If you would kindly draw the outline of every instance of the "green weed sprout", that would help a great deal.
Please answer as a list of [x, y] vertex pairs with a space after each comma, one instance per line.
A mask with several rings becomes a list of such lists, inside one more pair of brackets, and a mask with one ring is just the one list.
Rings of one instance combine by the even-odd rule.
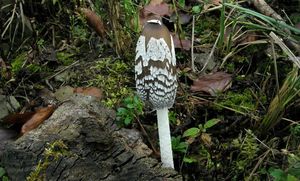
[[183, 137], [193, 138], [197, 137], [202, 134], [200, 133], [206, 132], [206, 130], [212, 127], [221, 121], [218, 119], [212, 119], [208, 121], [204, 124], [205, 125], [199, 124], [198, 127], [194, 127], [190, 128], [183, 133]]
[[128, 97], [124, 99], [123, 103], [125, 107], [121, 107], [117, 109], [117, 122], [119, 126], [127, 126], [131, 124], [132, 124], [133, 121], [138, 118], [138, 116], [143, 114], [143, 104], [141, 100], [136, 96], [132, 97]]

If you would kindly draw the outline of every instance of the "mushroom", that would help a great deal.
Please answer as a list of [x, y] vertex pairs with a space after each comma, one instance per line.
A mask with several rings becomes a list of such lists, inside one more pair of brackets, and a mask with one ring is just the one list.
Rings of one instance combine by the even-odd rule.
[[174, 168], [172, 149], [168, 113], [168, 109], [173, 106], [177, 90], [176, 69], [176, 61], [174, 43], [171, 34], [165, 25], [163, 25], [160, 19], [156, 18], [147, 21], [144, 26], [141, 34], [138, 40], [136, 48], [135, 67], [135, 76], [137, 93], [142, 100], [150, 104], [153, 109], [156, 110], [157, 116], [159, 137], [161, 158], [164, 167], [169, 167]]

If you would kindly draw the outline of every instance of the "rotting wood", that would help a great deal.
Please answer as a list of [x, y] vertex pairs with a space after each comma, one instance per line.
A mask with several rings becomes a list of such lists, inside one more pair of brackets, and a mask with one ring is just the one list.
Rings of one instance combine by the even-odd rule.
[[180, 175], [172, 169], [162, 168], [160, 163], [156, 160], [149, 157], [151, 151], [142, 141], [140, 134], [136, 130], [120, 129], [114, 124], [115, 112], [104, 107], [90, 96], [76, 95], [71, 100], [64, 103], [56, 109], [52, 116], [36, 129], [28, 133], [13, 142], [6, 143], [5, 148], [0, 154], [1, 166], [5, 168], [11, 180], [24, 180], [35, 168], [40, 160], [44, 159], [43, 153], [47, 144], [52, 143], [57, 140], [62, 140], [64, 144], [68, 147], [68, 154], [63, 156], [57, 161], [51, 161], [45, 172], [45, 180], [66, 180], [70, 181], [75, 180], [103, 180], [107, 181], [120, 180], [182, 180]]

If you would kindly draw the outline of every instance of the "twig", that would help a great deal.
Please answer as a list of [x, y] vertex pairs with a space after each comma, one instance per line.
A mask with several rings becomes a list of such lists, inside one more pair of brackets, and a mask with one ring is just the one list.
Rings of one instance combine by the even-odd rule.
[[59, 74], [70, 68], [75, 65], [80, 61], [78, 60], [74, 62], [70, 65], [65, 67], [56, 73], [51, 76], [50, 76], [45, 79], [49, 80], [53, 78]]
[[217, 38], [215, 42], [209, 55], [205, 63], [200, 71], [201, 72], [205, 70], [214, 53], [218, 42], [220, 37], [220, 33], [219, 33]]
[[253, 4], [258, 11], [267, 16], [273, 17], [275, 19], [282, 21], [284, 21], [282, 17], [276, 12], [263, 0], [251, 0], [250, 2]]
[[195, 72], [195, 65], [194, 50], [194, 35], [195, 21], [195, 17], [193, 14], [192, 21], [192, 33], [191, 48], [191, 59], [192, 63], [191, 68], [192, 66], [192, 71]]
[[271, 150], [267, 150], [264, 154], [265, 155], [261, 158], [259, 160], [251, 172], [249, 176], [246, 180], [247, 181], [251, 180], [251, 176], [252, 177], [254, 173], [261, 164], [263, 160], [264, 160]]
[[142, 133], [146, 136], [147, 140], [149, 143], [153, 151], [156, 156], [159, 156], [159, 153], [154, 146], [151, 140], [150, 139], [150, 138], [143, 126], [138, 118], [136, 116], [136, 119], [141, 129]]
[[244, 130], [259, 142], [265, 147], [272, 152], [272, 155], [274, 155], [272, 148], [271, 148], [263, 142], [256, 137], [253, 133], [246, 129]]

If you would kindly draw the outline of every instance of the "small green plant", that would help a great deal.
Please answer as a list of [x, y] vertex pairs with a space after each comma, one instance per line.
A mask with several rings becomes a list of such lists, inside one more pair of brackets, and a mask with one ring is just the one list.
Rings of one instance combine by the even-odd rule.
[[235, 167], [237, 172], [244, 172], [251, 164], [256, 157], [259, 150], [259, 145], [253, 134], [251, 130], [247, 130], [246, 134], [243, 138], [243, 136], [241, 133], [238, 138], [233, 140], [232, 143], [233, 147], [237, 148], [240, 151], [235, 162]]
[[64, 144], [62, 140], [57, 140], [59, 141], [54, 141], [54, 142], [47, 145], [43, 153], [44, 157], [44, 159], [39, 161], [39, 162], [35, 169], [30, 174], [26, 179], [28, 181], [39, 181], [46, 180], [45, 175], [46, 170], [51, 163], [51, 162], [58, 161], [58, 159], [69, 154], [67, 146]]
[[70, 53], [66, 52], [59, 52], [56, 54], [58, 61], [59, 61], [64, 65], [66, 66], [72, 64], [74, 61], [74, 59], [72, 58], [74, 55]]
[[3, 167], [0, 166], [0, 179], [3, 181], [9, 181], [9, 180], [6, 174], [7, 174]]
[[290, 130], [291, 134], [297, 138], [300, 138], [300, 124], [298, 124], [296, 125], [291, 127]]
[[274, 181], [299, 181], [299, 179], [298, 179], [294, 176], [288, 173], [287, 173], [281, 169], [278, 169], [271, 167], [268, 172], [269, 172], [269, 173], [274, 179]]
[[298, 68], [295, 67], [287, 76], [282, 85], [277, 95], [274, 97], [269, 106], [267, 114], [265, 116], [259, 126], [259, 131], [260, 129], [261, 133], [266, 133], [267, 130], [269, 130], [279, 123], [284, 114], [284, 112], [286, 108], [293, 99], [299, 96], [300, 88], [300, 77], [298, 73]]
[[143, 104], [141, 100], [136, 96], [132, 97], [128, 97], [124, 99], [123, 103], [125, 107], [121, 107], [117, 109], [117, 117], [118, 125], [121, 126], [127, 126], [131, 124], [136, 119], [138, 119], [138, 116], [143, 114]]
[[45, 49], [45, 40], [41, 38], [41, 39], [38, 40], [36, 44], [37, 44], [38, 50], [41, 51]]
[[253, 113], [255, 109], [256, 105], [256, 102], [251, 90], [249, 89], [245, 89], [243, 92], [239, 93], [234, 92], [232, 91], [228, 91], [225, 95], [224, 99], [220, 100], [222, 99], [217, 100], [217, 107], [215, 107], [219, 110], [221, 110], [225, 107], [227, 107], [237, 112], [246, 113]]
[[176, 112], [172, 111], [169, 111], [169, 115], [168, 113], [170, 123], [176, 125], [178, 124], [176, 116]]
[[96, 75], [97, 76], [89, 80], [89, 85], [87, 86], [93, 86], [100, 87], [102, 88], [104, 93], [105, 93], [105, 98], [103, 102], [106, 106], [111, 108], [114, 107], [118, 106], [121, 102], [122, 100], [129, 96], [133, 96], [133, 92], [127, 85], [131, 82], [128, 75], [127, 74], [131, 71], [129, 66], [122, 61], [120, 60], [112, 60], [112, 58], [107, 58], [103, 59], [99, 60], [101, 61], [97, 61], [95, 66], [93, 66], [88, 74]]
[[208, 120], [204, 125], [200, 124], [199, 123], [198, 127], [194, 127], [190, 128], [183, 133], [183, 137], [193, 138], [197, 137], [201, 135], [201, 133], [205, 133], [207, 129], [211, 128], [212, 127], [221, 121], [219, 120], [221, 119], [210, 119], [212, 120]]
[[19, 72], [23, 67], [27, 58], [27, 56], [26, 52], [22, 52], [24, 53], [20, 53], [15, 59], [14, 58], [11, 64], [12, 72], [15, 74]]
[[27, 54], [26, 52], [22, 52], [24, 53], [20, 53], [12, 62], [11, 65], [13, 74], [15, 75], [19, 73], [22, 69], [25, 69], [32, 73], [35, 73], [40, 72], [45, 69], [48, 69], [45, 67], [43, 67], [36, 63], [29, 63], [27, 60]]
[[180, 142], [180, 139], [174, 139], [174, 143], [177, 143], [175, 148], [180, 151], [180, 152], [185, 153], [183, 160], [184, 163], [194, 163], [198, 162], [200, 157], [205, 158], [206, 162], [206, 168], [211, 168], [213, 165], [210, 154], [203, 144], [200, 146], [199, 153], [196, 155], [188, 155], [186, 154], [188, 146], [194, 142], [196, 138], [201, 136], [202, 141], [207, 145], [211, 145], [211, 139], [210, 135], [206, 133], [207, 129], [208, 129], [214, 126], [220, 122], [220, 119], [210, 119], [212, 120], [208, 120], [205, 124], [199, 124], [198, 127], [194, 127], [190, 128], [185, 131], [184, 132], [182, 137], [185, 138], [189, 138], [184, 142]]
[[125, 21], [126, 27], [130, 27], [132, 26], [131, 23], [133, 19], [133, 28], [135, 32], [138, 32], [139, 24], [138, 26], [139, 21], [139, 17], [137, 7], [135, 6], [133, 1], [131, 0], [124, 0], [123, 3], [123, 7], [125, 11], [124, 10], [125, 14]]
[[182, 138], [180, 135], [176, 137], [172, 137], [172, 150], [175, 152], [181, 153], [185, 153], [187, 152], [188, 144], [188, 143], [184, 141], [180, 141], [182, 140]]

